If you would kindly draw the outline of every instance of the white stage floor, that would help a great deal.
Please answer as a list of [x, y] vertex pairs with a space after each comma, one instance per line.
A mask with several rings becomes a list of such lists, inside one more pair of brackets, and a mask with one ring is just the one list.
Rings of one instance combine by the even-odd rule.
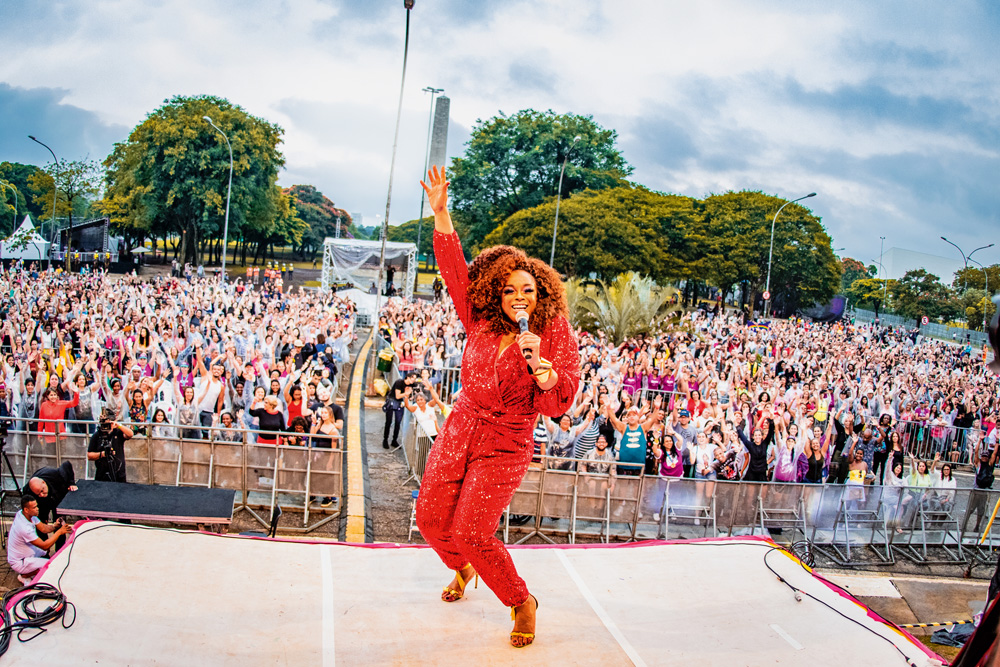
[[429, 548], [305, 543], [238, 538], [88, 521], [79, 527], [72, 544], [55, 557], [39, 580], [55, 584], [65, 569], [60, 586], [77, 609], [76, 625], [66, 631], [57, 625], [29, 644], [13, 643], [3, 662], [8, 665], [343, 665], [541, 664], [550, 665], [906, 665], [896, 646], [919, 665], [935, 664], [919, 643], [874, 619], [863, 606], [832, 589], [781, 552], [771, 551], [767, 562], [795, 586], [826, 602], [861, 625], [804, 596], [802, 602], [763, 565], [769, 542], [741, 539], [675, 543], [637, 543], [613, 546], [512, 548], [514, 561], [540, 603], [535, 644], [522, 650], [508, 646], [509, 612], [485, 586], [468, 590], [466, 599], [448, 605], [437, 597], [451, 576]]

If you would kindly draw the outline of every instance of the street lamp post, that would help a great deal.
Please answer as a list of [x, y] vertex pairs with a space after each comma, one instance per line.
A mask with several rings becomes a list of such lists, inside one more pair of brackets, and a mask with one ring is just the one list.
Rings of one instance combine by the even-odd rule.
[[550, 266], [554, 267], [554, 257], [556, 245], [556, 241], [559, 213], [561, 198], [561, 188], [564, 172], [567, 165], [568, 159], [577, 143], [582, 139], [578, 134], [574, 139], [572, 144], [566, 154], [560, 170], [560, 174], [557, 189], [557, 202], [555, 214], [553, 233], [552, 245], [550, 257]]
[[[54, 174], [53, 178], [54, 182], [53, 187], [54, 192], [53, 197], [53, 202], [52, 217], [50, 233], [50, 246], [48, 256], [47, 269], [51, 270], [52, 252], [52, 246], [54, 245], [55, 217], [57, 194], [57, 188], [56, 177]], [[58, 174], [58, 159], [53, 151], [50, 147], [33, 136], [29, 134], [29, 139], [45, 147], [53, 156], [56, 174]]]
[[[385, 254], [387, 235], [387, 228], [390, 214], [391, 198], [394, 170], [397, 148], [405, 82], [408, 48], [410, 20], [410, 13], [416, 0], [404, 0], [403, 4], [406, 11], [406, 17], [404, 39], [404, 49], [400, 89], [390, 167], [389, 181], [386, 206], [386, 213], [381, 226], [381, 246], [375, 304], [375, 320], [372, 325], [377, 336], [379, 315], [381, 304], [381, 295], [385, 265]], [[377, 345], [373, 343], [369, 360], [369, 371], [368, 386], [371, 387], [375, 377], [375, 359], [377, 351]]]
[[207, 121], [211, 126], [223, 136], [229, 150], [230, 164], [230, 168], [227, 191], [224, 227], [224, 235], [223, 246], [221, 256], [221, 279], [223, 283], [227, 282], [226, 265], [226, 260], [228, 244], [228, 230], [231, 190], [234, 164], [233, 161], [233, 154], [230, 142], [225, 132], [215, 125], [211, 118], [206, 115], [202, 118]]
[[[12, 233], [17, 230], [17, 191], [15, 187], [12, 183], [6, 182], [5, 181], [4, 185], [10, 188], [14, 194], [14, 198], [13, 213], [14, 218], [12, 230]], [[1, 244], [0, 248], [2, 248]], [[2, 259], [1, 255], [0, 259]]]
[[[975, 252], [983, 249], [987, 249], [996, 245], [993, 243], [975, 249], [967, 255], [964, 252], [958, 245], [952, 242], [942, 235], [940, 238], [954, 247], [959, 250], [960, 254], [962, 254], [964, 263], [964, 268], [968, 270], [968, 264]], [[967, 276], [964, 280], [963, 293], [967, 290]]]
[[[766, 281], [765, 292], [770, 292], [770, 281], [773, 255], [774, 233], [776, 221], [778, 216], [785, 207], [793, 203], [816, 196], [815, 191], [804, 196], [791, 201], [787, 202], [780, 207], [773, 218], [772, 223], [768, 264], [768, 269]], [[764, 317], [767, 318], [769, 314], [769, 306], [771, 299], [769, 298], [765, 300], [764, 309]]]
[[[887, 284], [888, 280], [887, 276], [883, 281], [884, 288], [883, 291], [883, 301], [882, 308], [883, 314], [885, 310], [885, 306], [887, 299]], [[881, 274], [884, 269], [887, 275], [887, 271], [885, 269], [884, 264], [880, 261], [872, 259], [871, 262], [878, 264], [880, 268], [879, 275]]]
[[[421, 178], [425, 178], [429, 168], [429, 153], [431, 142], [434, 112], [434, 104], [435, 96], [445, 90], [431, 87], [425, 87], [422, 91], [431, 93], [431, 98], [427, 138], [425, 154], [425, 164]], [[418, 264], [419, 266], [419, 259], [421, 240], [422, 220], [424, 216], [424, 210], [425, 192], [421, 186], [420, 214], [418, 220], [417, 236], [416, 237]]]
[[987, 323], [989, 320], [987, 313], [987, 309], [991, 301], [988, 286], [988, 273], [984, 265], [976, 260], [972, 260], [970, 256], [970, 261], [979, 266], [984, 274], [984, 287], [985, 295], [983, 313], [983, 326], [985, 331]]
[[882, 307], [884, 312], [887, 298], [887, 279], [888, 281], [887, 271], [884, 266], [884, 242], [886, 237], [882, 236], [880, 238], [880, 258], [879, 262], [880, 270], [880, 276], [883, 271], [886, 275], [883, 281], [884, 285], [883, 296], [883, 303]]

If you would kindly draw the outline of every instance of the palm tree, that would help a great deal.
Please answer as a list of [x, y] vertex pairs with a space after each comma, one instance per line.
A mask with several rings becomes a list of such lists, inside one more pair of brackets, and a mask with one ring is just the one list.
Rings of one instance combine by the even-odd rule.
[[589, 289], [578, 298], [579, 320], [590, 320], [594, 328], [604, 331], [609, 341], [617, 345], [629, 338], [642, 333], [659, 331], [666, 320], [679, 309], [670, 302], [677, 291], [674, 287], [660, 287], [652, 279], [633, 272], [628, 272], [619, 275], [609, 283], [599, 280], [588, 283]]
[[592, 328], [593, 322], [581, 305], [582, 300], [587, 297], [587, 281], [580, 278], [571, 278], [564, 283], [564, 288], [568, 309], [570, 322], [575, 327], [580, 327], [586, 329]]

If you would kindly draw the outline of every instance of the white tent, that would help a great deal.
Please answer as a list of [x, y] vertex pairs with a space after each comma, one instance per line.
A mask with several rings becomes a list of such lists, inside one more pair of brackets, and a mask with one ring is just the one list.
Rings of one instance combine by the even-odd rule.
[[[321, 289], [327, 291], [336, 281], [344, 281], [363, 291], [368, 291], [371, 284], [378, 281], [379, 263], [383, 242], [364, 240], [327, 237], [324, 242], [324, 253], [321, 280]], [[411, 300], [415, 286], [417, 265], [416, 258], [416, 245], [412, 243], [396, 242], [385, 242], [385, 264], [405, 273], [401, 282], [403, 299]], [[400, 281], [396, 278], [393, 282], [399, 285]]]
[[30, 216], [26, 215], [20, 226], [5, 240], [0, 245], [0, 258], [7, 259], [41, 260], [47, 258], [50, 243], [40, 236], [31, 221]]

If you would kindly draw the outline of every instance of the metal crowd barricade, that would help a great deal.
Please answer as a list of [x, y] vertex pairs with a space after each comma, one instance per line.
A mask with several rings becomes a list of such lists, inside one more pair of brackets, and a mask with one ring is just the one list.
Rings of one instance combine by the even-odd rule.
[[[853, 551], [857, 546], [868, 547], [884, 563], [892, 564], [895, 560], [891, 544], [893, 536], [889, 528], [896, 488], [876, 485], [826, 485], [826, 490], [831, 491], [837, 495], [837, 510], [834, 521], [832, 534], [826, 545], [831, 551], [832, 558], [844, 566], [862, 562], [854, 557]], [[818, 543], [814, 537], [813, 544]]]
[[685, 393], [675, 389], [670, 391], [664, 390], [644, 388], [639, 388], [633, 397], [636, 401], [637, 405], [652, 403], [656, 396], [661, 396], [661, 407], [664, 411], [668, 411], [672, 409], [675, 403], [681, 406], [686, 406], [687, 397]]
[[352, 338], [351, 342], [347, 346], [348, 356], [347, 360], [341, 363], [337, 358], [338, 365], [338, 376], [336, 384], [337, 385], [335, 399], [339, 404], [343, 404], [346, 400], [347, 392], [351, 384], [351, 380], [353, 375], [354, 360], [355, 356], [354, 354], [357, 341]]
[[[265, 527], [270, 523], [255, 511], [268, 508], [268, 518], [276, 505], [303, 513], [303, 527], [287, 529], [294, 532], [309, 532], [340, 516], [341, 508], [314, 507], [313, 498], [343, 498], [344, 449], [340, 437], [335, 439], [336, 448], [254, 443], [252, 430], [215, 428], [194, 430], [208, 438], [183, 438], [184, 431], [171, 425], [172, 434], [152, 436], [154, 425], [163, 430], [164, 424], [145, 423], [128, 426], [143, 430], [125, 442], [126, 474], [129, 481], [134, 483], [233, 489], [237, 493], [235, 510], [245, 509]], [[90, 435], [96, 428], [94, 421], [46, 420], [61, 425], [64, 430], [39, 432], [45, 421], [12, 419], [5, 451], [18, 478], [12, 481], [22, 488], [32, 472], [44, 466], [57, 466], [70, 460], [78, 478], [91, 479], [96, 471], [87, 458]], [[10, 490], [12, 482], [5, 469], [1, 486]], [[323, 517], [310, 524], [310, 514], [319, 514]], [[304, 440], [311, 445], [311, 437], [306, 433]]]
[[600, 527], [597, 537], [603, 542], [608, 542], [611, 522], [610, 512], [611, 502], [611, 492], [610, 481], [607, 475], [593, 474], [580, 471], [573, 492], [572, 520], [569, 539], [570, 544], [575, 543], [576, 539], [579, 521], [596, 522]]
[[961, 527], [965, 552], [969, 554], [969, 570], [976, 566], [984, 565], [992, 570], [995, 566], [1000, 546], [1000, 520], [988, 524], [992, 511], [1000, 505], [1000, 491], [973, 489], [965, 493], [959, 492], [956, 496], [956, 503], [953, 511], [956, 516], [962, 516]]
[[[919, 503], [910, 529], [909, 538], [905, 545], [899, 545], [900, 552], [921, 564], [947, 563], [962, 563], [966, 561], [962, 543], [960, 523], [948, 508]], [[928, 546], [938, 547], [947, 555], [945, 559], [931, 559], [928, 554]], [[954, 551], [947, 543], [953, 532], [955, 537]], [[914, 539], [918, 537], [917, 527], [919, 523], [919, 541], [914, 545]], [[940, 537], [939, 542], [934, 536]], [[916, 550], [919, 545], [920, 551]]]
[[403, 483], [404, 486], [413, 479], [419, 486], [422, 480], [427, 461], [433, 442], [423, 431], [419, 426], [408, 410], [404, 410], [404, 417], [401, 429], [403, 434], [401, 443], [408, 470], [410, 474]]
[[708, 529], [712, 529], [711, 537], [718, 536], [716, 493], [720, 485], [716, 481], [687, 479], [681, 478], [672, 478], [667, 481], [662, 515], [663, 521], [663, 536], [668, 536], [671, 523], [696, 526], [703, 526], [703, 536], [709, 536]]
[[761, 485], [757, 500], [757, 517], [762, 534], [774, 528], [781, 529], [783, 536], [785, 528], [791, 531], [789, 542], [794, 542], [794, 536], [796, 532], [801, 533], [803, 539], [809, 539], [805, 503], [805, 496], [809, 485], [787, 483], [779, 484]]
[[[662, 538], [681, 538], [762, 533], [774, 537], [773, 530], [781, 527], [781, 541], [803, 540], [840, 563], [859, 562], [858, 548], [873, 549], [886, 564], [894, 562], [895, 544], [901, 537], [916, 544], [946, 550], [956, 548], [962, 538], [967, 546], [976, 539], [968, 534], [976, 519], [985, 525], [1000, 495], [997, 491], [980, 494], [973, 505], [968, 502], [970, 490], [959, 490], [950, 513], [952, 523], [946, 532], [928, 522], [909, 525], [900, 519], [905, 491], [893, 486], [743, 482], [678, 478], [618, 476], [613, 491], [606, 475], [589, 474], [576, 462], [576, 470], [562, 470], [549, 467], [550, 457], [542, 457], [542, 464], [532, 464], [511, 502], [507, 515], [529, 515], [534, 517], [516, 543], [535, 537], [551, 542], [555, 536], [566, 536], [573, 543], [581, 537], [593, 537], [602, 541]], [[1000, 529], [993, 528], [980, 551], [1000, 546]], [[519, 529], [508, 522], [504, 530], [505, 542]], [[641, 527], [656, 523], [656, 533], [649, 534]]]
[[[578, 535], [594, 536], [606, 542], [612, 535], [612, 524], [624, 525], [617, 535], [629, 538], [635, 533], [639, 510], [643, 478], [619, 475], [612, 491], [609, 474], [588, 473], [581, 464], [585, 460], [540, 456], [540, 462], [533, 462], [512, 499], [505, 513], [504, 541], [510, 541], [511, 526], [510, 515], [533, 516], [535, 520], [524, 535], [515, 543], [520, 544], [535, 536], [554, 544], [553, 535], [564, 536], [574, 543]], [[640, 467], [642, 464], [615, 464], [621, 467]], [[591, 523], [599, 524], [596, 533], [588, 528]], [[559, 469], [555, 465], [569, 466], [573, 469]], [[584, 530], [580, 530], [579, 522], [584, 522]]]
[[969, 436], [971, 428], [948, 426], [934, 426], [930, 420], [899, 420], [893, 428], [898, 432], [907, 452], [921, 459], [932, 460], [935, 454], [940, 454], [942, 463], [949, 463], [959, 465], [972, 465], [972, 440]]
[[461, 388], [461, 367], [446, 367], [434, 372], [438, 379], [437, 388], [439, 399], [444, 403], [451, 405], [454, 401], [455, 394], [459, 392]]

